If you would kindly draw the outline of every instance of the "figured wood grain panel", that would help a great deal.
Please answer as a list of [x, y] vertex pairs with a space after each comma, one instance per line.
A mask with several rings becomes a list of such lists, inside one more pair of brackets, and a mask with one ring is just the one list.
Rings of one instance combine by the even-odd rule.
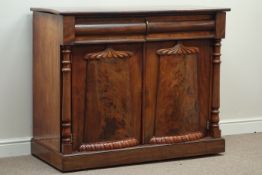
[[[74, 128], [76, 129], [74, 132], [77, 138], [80, 137], [74, 145], [74, 149], [87, 151], [95, 145], [100, 145], [105, 142], [107, 143], [116, 142], [116, 144], [124, 140], [133, 138], [137, 141], [128, 145], [131, 146], [140, 142], [141, 128], [141, 102], [142, 94], [141, 81], [142, 45], [131, 44], [131, 47], [126, 47], [129, 45], [114, 45], [105, 47], [101, 45], [86, 47], [79, 46], [77, 49], [79, 54], [75, 55], [75, 61], [73, 64], [73, 77], [79, 80], [77, 81], [73, 79], [73, 94], [76, 94], [73, 100], [74, 111], [77, 112], [79, 120], [75, 123]], [[123, 144], [122, 146], [126, 147], [127, 145]], [[108, 145], [114, 145], [113, 143]]]
[[[197, 76], [198, 109], [199, 127], [198, 131], [202, 132], [205, 137], [207, 134], [207, 129], [206, 127], [210, 117], [211, 107], [211, 102], [210, 104], [211, 96], [210, 97], [212, 84], [211, 78], [212, 54], [213, 49], [211, 40], [202, 39], [204, 40], [182, 40], [184, 41], [179, 43], [182, 44], [187, 48], [178, 46], [174, 47], [174, 42], [154, 42], [146, 45], [145, 50], [146, 55], [144, 62], [145, 66], [144, 79], [143, 118], [143, 139], [144, 143], [149, 143], [153, 137], [157, 137], [155, 134], [155, 126], [157, 122], [157, 100], [159, 89], [159, 78], [161, 55], [157, 54], [157, 52], [161, 53], [172, 54], [164, 57], [169, 58], [167, 57], [173, 58], [177, 57], [181, 59], [178, 53], [184, 51], [182, 52], [190, 53], [190, 51], [194, 53], [198, 52], [197, 55], [189, 54], [189, 60], [196, 58]], [[162, 129], [166, 127], [163, 121]], [[174, 67], [170, 66], [171, 72]], [[163, 50], [160, 48], [166, 48]], [[166, 108], [164, 104], [163, 107]]]
[[130, 71], [128, 61], [131, 52], [125, 51], [116, 51], [111, 48], [108, 48], [103, 51], [95, 53], [90, 53], [85, 56], [87, 60], [86, 97], [86, 119], [85, 124], [87, 125], [85, 129], [85, 139], [89, 142], [93, 142], [107, 140], [120, 140], [118, 139], [129, 137], [130, 129], [131, 110], [130, 77]]
[[158, 86], [156, 106], [155, 132], [155, 136], [168, 136], [184, 134], [189, 132], [198, 131], [199, 127], [199, 115], [198, 92], [198, 83], [197, 76], [198, 78], [197, 67], [197, 55], [199, 51], [197, 47], [186, 47], [182, 44], [178, 44], [174, 46], [175, 47], [164, 49], [157, 50], [157, 54], [160, 55], [159, 60], [159, 65]]

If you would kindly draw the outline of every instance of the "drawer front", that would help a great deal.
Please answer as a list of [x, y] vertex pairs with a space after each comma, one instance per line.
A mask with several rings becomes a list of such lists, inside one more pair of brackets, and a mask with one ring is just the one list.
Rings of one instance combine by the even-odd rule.
[[158, 40], [184, 39], [205, 38], [210, 38], [214, 37], [215, 33], [215, 20], [213, 15], [193, 15], [195, 16], [187, 15], [178, 16], [173, 15], [175, 16], [153, 17], [149, 17], [145, 20], [147, 20], [147, 40], [151, 41]]
[[144, 19], [142, 18], [122, 18], [124, 19], [118, 18], [94, 18], [76, 17], [75, 22], [75, 38], [77, 42], [85, 41], [102, 42], [106, 42], [110, 40], [140, 40], [144, 39], [144, 36], [146, 32], [146, 24]]
[[99, 17], [95, 18], [82, 16], [70, 17], [66, 17], [64, 20], [65, 27], [64, 30], [64, 34], [73, 37], [74, 42], [79, 43], [99, 43], [122, 42], [135, 42], [156, 41], [161, 40], [184, 39], [209, 38], [213, 38], [215, 35], [216, 22], [215, 15], [212, 14], [200, 15], [184, 15], [162, 16], [151, 16], [129, 17], [122, 17], [124, 18], [116, 17], [101, 18]]
[[140, 143], [141, 129], [141, 100], [142, 96], [141, 91], [141, 83], [142, 44], [131, 44], [127, 45], [123, 44], [119, 45], [110, 44], [108, 45], [75, 46], [73, 50], [72, 73], [72, 85], [73, 131], [75, 139], [73, 145], [75, 150], [82, 151], [94, 151], [115, 149], [135, 146]]
[[190, 21], [168, 22], [152, 22], [148, 23], [148, 33], [163, 33], [187, 31], [206, 31], [213, 30], [215, 27], [215, 22], [212, 20], [206, 20], [204, 21]]

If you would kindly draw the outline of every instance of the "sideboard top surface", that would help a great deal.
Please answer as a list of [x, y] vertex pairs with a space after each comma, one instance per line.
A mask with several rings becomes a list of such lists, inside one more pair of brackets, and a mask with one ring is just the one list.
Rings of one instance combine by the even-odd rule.
[[224, 11], [230, 11], [230, 8], [226, 8], [196, 7], [190, 6], [186, 7], [178, 6], [180, 7], [161, 6], [159, 7], [149, 7], [145, 8], [137, 7], [132, 8], [128, 7], [129, 8], [125, 7], [119, 8], [121, 7], [113, 8], [114, 7], [106, 8], [90, 8], [92, 7], [86, 8], [82, 7], [78, 8], [38, 8], [37, 7], [31, 8], [31, 11], [43, 12], [48, 13], [60, 15], [89, 15], [87, 14], [94, 15], [104, 15], [102, 14], [122, 15], [126, 14], [127, 15], [129, 14], [134, 15], [138, 15], [155, 14], [159, 15], [163, 14], [182, 13], [194, 13], [192, 12], [199, 13], [206, 13]]

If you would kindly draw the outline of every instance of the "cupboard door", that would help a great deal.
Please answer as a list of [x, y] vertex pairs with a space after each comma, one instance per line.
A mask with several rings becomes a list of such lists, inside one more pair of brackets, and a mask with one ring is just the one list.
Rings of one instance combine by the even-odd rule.
[[195, 140], [204, 137], [206, 130], [207, 121], [209, 117], [210, 103], [210, 80], [211, 50], [209, 41], [203, 41], [189, 41], [152, 43], [147, 45], [145, 63], [145, 91], [144, 104], [145, 108], [143, 112], [144, 116], [143, 126], [144, 132], [143, 139], [145, 143], [158, 144], [175, 143]]
[[124, 45], [110, 44], [108, 45], [99, 45], [75, 46], [73, 50], [72, 75], [73, 119], [73, 129], [74, 137], [73, 146], [75, 150], [82, 151], [93, 151], [115, 149], [128, 147], [140, 144], [141, 128], [141, 90], [142, 92], [141, 83], [142, 73], [141, 69], [142, 63], [142, 44], [132, 44]]

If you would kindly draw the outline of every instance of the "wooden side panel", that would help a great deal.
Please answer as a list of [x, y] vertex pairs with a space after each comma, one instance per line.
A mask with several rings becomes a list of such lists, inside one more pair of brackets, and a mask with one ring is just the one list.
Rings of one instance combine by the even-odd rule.
[[62, 41], [63, 34], [62, 23], [62, 17], [57, 15], [48, 14], [46, 13], [34, 12], [33, 17], [33, 86], [33, 136], [35, 140], [49, 148], [60, 152], [60, 106], [61, 108], [60, 99], [60, 45]]
[[[167, 54], [160, 51], [165, 52], [165, 50], [159, 50], [160, 57], [159, 58], [159, 64], [158, 87], [156, 105], [155, 133], [155, 137], [162, 136], [168, 136], [184, 134], [191, 132], [198, 131], [199, 129], [199, 115], [198, 92], [198, 74], [197, 70], [198, 48], [193, 48], [192, 53], [188, 54], [181, 49], [185, 46], [176, 45], [178, 50], [172, 52], [173, 47], [166, 49]], [[180, 49], [182, 53], [177, 54]]]
[[144, 118], [143, 125], [143, 139], [145, 143], [156, 143], [159, 136], [162, 140], [171, 140], [175, 143], [181, 141], [195, 140], [206, 135], [206, 126], [210, 116], [210, 98], [211, 78], [210, 74], [212, 61], [212, 49], [210, 40], [201, 40], [197, 41], [191, 40], [181, 42], [178, 44], [174, 42], [161, 42], [148, 44], [146, 48], [145, 71], [144, 78], [145, 82], [144, 89], [145, 93], [144, 102], [144, 109], [143, 114]]
[[[111, 149], [136, 145], [140, 142], [141, 126], [141, 72], [142, 50], [142, 46], [133, 44], [131, 45], [107, 45], [107, 47], [99, 45], [99, 46], [82, 47], [80, 46], [75, 48], [75, 52], [73, 64], [73, 93], [80, 93], [84, 96], [78, 97], [73, 95], [73, 98], [79, 97], [77, 101], [73, 100], [73, 110], [80, 111], [74, 114], [75, 118], [80, 118], [79, 122], [75, 128], [78, 129], [77, 133], [77, 137], [80, 136], [81, 140], [74, 144], [76, 149], [83, 151]], [[115, 144], [104, 144], [104, 142], [115, 142]], [[78, 78], [82, 80], [77, 82], [76, 82]], [[94, 143], [93, 147], [89, 145]], [[81, 55], [77, 54], [81, 51]], [[121, 140], [124, 142], [116, 142]]]

